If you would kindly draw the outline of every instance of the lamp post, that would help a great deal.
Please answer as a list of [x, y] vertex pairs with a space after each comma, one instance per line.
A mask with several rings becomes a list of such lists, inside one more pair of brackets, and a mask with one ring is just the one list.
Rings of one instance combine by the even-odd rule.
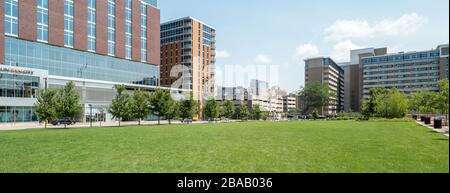
[[90, 128], [92, 128], [92, 104], [89, 104], [90, 112]]

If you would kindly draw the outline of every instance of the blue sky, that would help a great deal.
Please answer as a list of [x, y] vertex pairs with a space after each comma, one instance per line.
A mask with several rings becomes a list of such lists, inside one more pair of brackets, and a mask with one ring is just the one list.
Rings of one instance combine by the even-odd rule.
[[[307, 0], [168, 0], [159, 0], [162, 22], [186, 16], [192, 16], [216, 28], [217, 32], [216, 45], [218, 54], [216, 63], [219, 71], [216, 82], [220, 85], [231, 86], [241, 85], [246, 86], [248, 80], [253, 78], [266, 79], [273, 85], [278, 85], [289, 91], [298, 90], [304, 83], [304, 64], [303, 59], [316, 56], [330, 56], [338, 62], [343, 62], [349, 59], [349, 49], [368, 47], [388, 47], [388, 52], [434, 49], [438, 44], [449, 43], [449, 0], [443, 0]], [[244, 77], [242, 71], [249, 72]]]

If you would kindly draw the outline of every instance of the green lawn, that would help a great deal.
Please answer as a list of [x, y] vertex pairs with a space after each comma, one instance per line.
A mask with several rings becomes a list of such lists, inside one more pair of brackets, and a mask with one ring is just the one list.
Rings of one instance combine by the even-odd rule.
[[258, 122], [194, 125], [125, 127], [86, 129], [60, 129], [17, 131], [8, 131], [0, 132], [0, 172], [438, 172], [449, 173], [449, 146], [448, 137], [433, 132], [412, 122], [364, 122], [342, 121], [312, 122], [284, 122], [280, 123]]

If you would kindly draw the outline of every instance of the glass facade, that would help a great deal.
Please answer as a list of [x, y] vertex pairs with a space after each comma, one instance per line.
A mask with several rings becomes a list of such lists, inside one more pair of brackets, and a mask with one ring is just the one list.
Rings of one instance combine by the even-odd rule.
[[47, 42], [48, 40], [48, 0], [37, 0], [37, 41]]
[[93, 52], [97, 51], [96, 50], [96, 0], [88, 0], [88, 51]]
[[125, 5], [126, 5], [125, 10], [125, 58], [128, 59], [132, 59], [132, 0], [126, 0]]
[[157, 0], [142, 0], [145, 2], [149, 4], [155, 6], [153, 7], [157, 7]]
[[4, 9], [5, 15], [5, 34], [7, 35], [14, 36], [18, 36], [18, 0], [5, 0], [5, 11]]
[[3, 73], [0, 72], [0, 97], [14, 98], [36, 98], [39, 90], [40, 81], [40, 77], [22, 75]]
[[0, 123], [11, 122], [26, 122], [37, 121], [37, 116], [35, 115], [32, 107], [9, 106], [8, 106], [0, 106]]
[[151, 86], [158, 86], [159, 80], [159, 66], [99, 55], [75, 50], [67, 48], [63, 48], [35, 42], [31, 42], [9, 37], [5, 37], [5, 65], [16, 66], [48, 70], [50, 75], [96, 80]]
[[74, 42], [74, 4], [73, 0], [65, 0], [64, 5], [64, 45], [67, 47], [71, 47], [72, 49]]
[[115, 0], [108, 0], [108, 55], [113, 56], [115, 55]]
[[142, 62], [146, 62], [147, 60], [147, 7], [146, 5], [141, 3], [141, 36], [140, 34], [141, 40], [141, 60]]

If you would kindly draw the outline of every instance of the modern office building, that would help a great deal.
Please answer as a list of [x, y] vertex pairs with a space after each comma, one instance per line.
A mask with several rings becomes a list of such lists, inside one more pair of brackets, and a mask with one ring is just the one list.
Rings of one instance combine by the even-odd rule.
[[438, 82], [441, 79], [448, 79], [448, 57], [449, 47], [447, 43], [446, 45], [441, 45], [434, 49], [423, 51], [403, 52], [392, 54], [387, 54], [374, 56], [362, 57], [361, 62], [363, 66], [363, 92], [364, 98], [368, 97], [371, 88], [378, 87], [395, 88], [408, 95], [415, 91], [420, 90], [439, 91]]
[[216, 30], [212, 27], [198, 20], [191, 17], [184, 17], [184, 18], [173, 20], [161, 24], [161, 69], [160, 73], [161, 81], [161, 85], [173, 88], [191, 89], [193, 97], [199, 104], [200, 112], [203, 105], [203, 101], [209, 97], [214, 96], [215, 56], [215, 42]]
[[339, 64], [344, 70], [344, 102], [344, 111], [351, 112], [360, 112], [363, 94], [363, 67], [361, 61], [362, 57], [376, 56], [383, 55], [387, 53], [387, 48], [363, 48], [365, 49], [350, 50], [350, 62]]
[[160, 11], [157, 7], [157, 0], [0, 0], [0, 62], [0, 122], [30, 121], [36, 119], [29, 116], [39, 88], [58, 88], [73, 80], [80, 94], [84, 114], [80, 115], [80, 120], [85, 120], [90, 104], [94, 107], [93, 112], [98, 113], [108, 106], [115, 94], [114, 86], [120, 84], [126, 85], [130, 91], [139, 88], [151, 91], [159, 86], [160, 42]]
[[326, 57], [320, 57], [316, 58], [305, 59], [305, 86], [313, 82], [317, 82], [325, 84], [329, 87], [329, 90], [335, 94], [335, 97], [330, 98], [330, 102], [326, 105], [320, 109], [318, 109], [318, 113], [324, 115], [334, 115], [344, 110], [344, 70], [338, 65], [330, 58]]

